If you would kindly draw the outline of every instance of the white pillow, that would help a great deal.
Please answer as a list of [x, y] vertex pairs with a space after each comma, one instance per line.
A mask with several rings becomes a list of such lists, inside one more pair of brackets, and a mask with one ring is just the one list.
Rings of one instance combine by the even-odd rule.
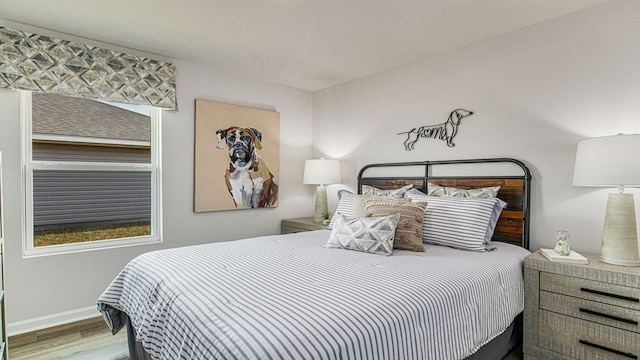
[[506, 207], [506, 203], [499, 198], [487, 199], [440, 197], [428, 196], [418, 191], [412, 191], [406, 195], [413, 201], [428, 201], [423, 224], [423, 234], [422, 238], [425, 243], [452, 247], [466, 250], [481, 251], [494, 250], [489, 245], [501, 212]]
[[354, 194], [353, 197], [352, 213], [349, 215], [356, 217], [363, 217], [367, 216], [366, 213], [366, 209], [368, 200], [373, 199], [388, 199], [388, 197], [377, 196], [367, 195]]
[[354, 217], [338, 214], [337, 218], [328, 241], [325, 246], [329, 248], [339, 248], [359, 251], [382, 255], [391, 255], [393, 250], [393, 245], [396, 228], [401, 214], [396, 214], [380, 217]]

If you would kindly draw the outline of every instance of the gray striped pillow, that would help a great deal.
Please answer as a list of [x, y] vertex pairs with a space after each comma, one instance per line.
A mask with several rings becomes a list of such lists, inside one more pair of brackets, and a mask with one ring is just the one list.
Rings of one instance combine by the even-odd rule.
[[416, 192], [407, 195], [413, 201], [428, 201], [423, 224], [423, 242], [430, 244], [441, 245], [467, 250], [478, 251], [485, 251], [494, 249], [489, 244], [493, 235], [498, 218], [506, 203], [499, 198], [489, 199], [438, 197], [421, 195]]
[[339, 190], [337, 194], [338, 195], [339, 201], [336, 209], [327, 228], [332, 230], [339, 214], [343, 214], [346, 215], [351, 216], [353, 211], [353, 198], [354, 194], [347, 190]]

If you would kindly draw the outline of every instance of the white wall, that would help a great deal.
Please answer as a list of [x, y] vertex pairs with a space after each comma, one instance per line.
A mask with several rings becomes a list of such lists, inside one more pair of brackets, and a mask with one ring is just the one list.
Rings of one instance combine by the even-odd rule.
[[[313, 188], [302, 184], [303, 161], [311, 156], [312, 105], [310, 93], [265, 82], [219, 72], [209, 68], [178, 60], [166, 59], [177, 64], [178, 111], [164, 111], [163, 116], [163, 162], [162, 166], [164, 242], [155, 246], [149, 245], [62, 255], [23, 259], [21, 252], [21, 201], [19, 103], [18, 91], [0, 90], [0, 146], [4, 159], [4, 211], [6, 231], [6, 263], [7, 315], [10, 335], [87, 315], [100, 315], [95, 308], [96, 299], [127, 262], [141, 253], [157, 249], [218, 241], [233, 240], [251, 236], [279, 233], [281, 218], [311, 216], [313, 212]], [[280, 204], [279, 208], [202, 213], [193, 213], [194, 101], [197, 98], [280, 111]], [[39, 29], [38, 33], [70, 38]], [[133, 52], [139, 55], [157, 57]]]
[[[640, 133], [640, 43], [636, 38], [640, 31], [640, 2], [628, 0], [612, 2], [422, 61], [313, 93], [314, 153], [342, 159], [347, 172], [347, 187], [355, 188], [356, 171], [366, 163], [495, 157], [514, 157], [524, 161], [533, 172], [531, 249], [554, 245], [556, 229], [568, 229], [572, 235], [570, 243], [578, 250], [598, 253], [608, 190], [572, 187], [573, 166], [577, 141], [584, 138], [622, 133]], [[457, 107], [473, 110], [476, 114], [463, 120], [454, 141], [457, 146], [450, 148], [441, 141], [425, 139], [419, 141], [414, 151], [404, 151], [403, 137], [395, 134], [419, 126], [443, 122], [451, 111]]]

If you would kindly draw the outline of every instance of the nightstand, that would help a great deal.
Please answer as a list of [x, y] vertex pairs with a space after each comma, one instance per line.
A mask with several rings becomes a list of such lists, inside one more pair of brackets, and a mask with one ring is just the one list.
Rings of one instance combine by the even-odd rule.
[[284, 219], [281, 222], [281, 233], [284, 234], [301, 232], [308, 231], [321, 230], [327, 227], [321, 223], [314, 222], [314, 220], [311, 216], [310, 218]]
[[549, 261], [541, 253], [536, 252], [528, 256], [525, 261], [524, 359], [550, 360], [555, 359], [640, 359], [640, 267], [627, 267], [612, 265], [600, 262], [598, 254], [580, 253], [589, 259], [589, 265], [581, 265], [553, 262]]

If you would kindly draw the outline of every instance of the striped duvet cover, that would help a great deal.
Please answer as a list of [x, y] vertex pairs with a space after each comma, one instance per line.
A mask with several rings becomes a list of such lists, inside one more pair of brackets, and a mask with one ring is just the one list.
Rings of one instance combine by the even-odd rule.
[[[427, 244], [425, 253], [395, 250], [391, 257], [346, 250], [324, 248], [330, 231], [320, 231], [264, 237], [156, 251], [139, 256], [127, 265], [98, 299], [98, 306], [109, 323], [116, 321], [120, 311], [128, 314], [136, 331], [137, 339], [153, 359], [462, 359], [501, 333], [523, 309], [522, 262], [529, 251], [509, 244], [497, 243], [493, 252], [470, 252]], [[114, 322], [112, 329], [116, 333], [121, 326]]]

